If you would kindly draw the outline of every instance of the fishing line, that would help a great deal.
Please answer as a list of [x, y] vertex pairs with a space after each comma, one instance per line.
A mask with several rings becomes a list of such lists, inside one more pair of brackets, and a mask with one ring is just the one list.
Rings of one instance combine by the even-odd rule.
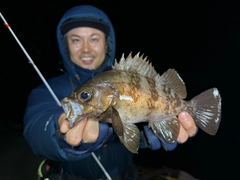
[[[0, 16], [2, 19], [4, 23], [4, 24], [9, 30], [17, 42], [24, 53], [28, 59], [30, 64], [31, 64], [38, 74], [42, 80], [53, 97], [59, 106], [61, 106], [61, 104], [59, 100], [56, 96], [55, 94], [43, 76], [36, 65], [35, 64], [25, 49], [22, 45], [20, 41], [18, 39], [14, 32], [12, 30], [10, 26], [7, 22], [3, 16], [1, 12], [0, 11]], [[94, 153], [92, 151], [91, 155], [92, 155], [94, 159], [102, 170], [107, 178], [109, 179], [107, 180], [111, 180], [111, 178], [105, 169], [102, 165], [101, 163]]]

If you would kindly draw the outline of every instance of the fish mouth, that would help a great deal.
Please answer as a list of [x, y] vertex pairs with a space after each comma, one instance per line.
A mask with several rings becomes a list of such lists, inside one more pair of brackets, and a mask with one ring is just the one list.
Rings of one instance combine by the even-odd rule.
[[72, 101], [67, 98], [64, 98], [61, 102], [62, 107], [66, 115], [66, 119], [70, 122], [70, 127], [73, 127], [74, 122], [79, 121], [80, 121], [79, 117], [83, 114], [83, 110], [82, 106], [78, 103]]

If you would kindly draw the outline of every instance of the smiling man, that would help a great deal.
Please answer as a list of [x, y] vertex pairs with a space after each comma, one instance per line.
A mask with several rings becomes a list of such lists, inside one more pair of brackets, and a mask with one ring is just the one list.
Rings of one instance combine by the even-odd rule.
[[[61, 178], [65, 180], [90, 179], [107, 179], [106, 175], [99, 166], [91, 155], [94, 152], [109, 175], [114, 179], [137, 179], [137, 177], [125, 177], [127, 169], [132, 163], [133, 154], [125, 148], [113, 131], [111, 124], [88, 118], [85, 119], [73, 127], [69, 127], [69, 121], [65, 119], [66, 116], [62, 107], [58, 106], [43, 83], [31, 91], [29, 96], [24, 118], [24, 136], [27, 142], [35, 153], [49, 159], [40, 164], [39, 170], [39, 174], [42, 179], [49, 177], [52, 179], [57, 176], [62, 176]], [[92, 6], [82, 5], [69, 9], [62, 17], [57, 27], [57, 39], [60, 52], [66, 72], [47, 81], [55, 93], [59, 100], [61, 100], [70, 94], [75, 89], [97, 74], [110, 69], [115, 60], [116, 43], [114, 30], [112, 24], [106, 14], [99, 9]], [[196, 126], [192, 118], [185, 112], [179, 113], [179, 119], [181, 126], [178, 142], [184, 143], [188, 138], [196, 133]], [[161, 148], [161, 142], [155, 138], [151, 131], [147, 131], [142, 133], [140, 148], [149, 148], [155, 150]], [[171, 144], [165, 143], [167, 150], [172, 150], [177, 147], [177, 143]], [[63, 173], [51, 174], [52, 166]]]

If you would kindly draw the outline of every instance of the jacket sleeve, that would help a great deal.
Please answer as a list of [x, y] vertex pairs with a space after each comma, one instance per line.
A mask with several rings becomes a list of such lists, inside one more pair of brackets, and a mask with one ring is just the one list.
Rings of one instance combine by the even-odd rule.
[[[98, 139], [93, 143], [81, 143], [78, 147], [73, 147], [67, 144], [61, 136], [59, 136], [59, 131], [57, 123], [58, 118], [63, 111], [62, 107], [56, 102], [48, 90], [45, 85], [41, 85], [36, 88], [29, 94], [24, 116], [24, 136], [27, 142], [32, 149], [34, 153], [56, 161], [65, 160], [76, 160], [84, 158], [90, 156], [91, 152], [100, 147], [114, 137], [111, 128], [105, 123], [100, 123], [100, 130]], [[61, 100], [66, 94], [65, 90], [61, 90], [61, 86], [54, 86], [55, 87], [53, 90], [56, 95]]]

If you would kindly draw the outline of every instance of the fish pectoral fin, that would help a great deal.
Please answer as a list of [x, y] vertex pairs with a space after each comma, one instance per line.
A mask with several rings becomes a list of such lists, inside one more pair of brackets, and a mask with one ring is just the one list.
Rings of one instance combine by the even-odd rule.
[[112, 106], [112, 125], [114, 130], [118, 137], [123, 137], [124, 133], [124, 129], [123, 124], [119, 115], [118, 111], [114, 108]]
[[123, 124], [119, 114], [117, 110], [116, 109], [112, 107], [112, 126], [115, 132], [119, 138], [120, 140], [129, 151], [133, 153], [137, 153], [138, 152], [140, 137], [140, 132], [137, 126], [133, 124]]
[[180, 124], [177, 118], [175, 117], [165, 117], [157, 121], [153, 121], [155, 122], [149, 121], [149, 125], [152, 129], [155, 135], [162, 141], [163, 139], [167, 142], [170, 143], [174, 143], [177, 139], [179, 134], [180, 128]]
[[124, 124], [124, 136], [120, 138], [121, 141], [128, 150], [133, 153], [138, 153], [139, 144], [140, 140], [140, 132], [138, 128], [135, 124]]

